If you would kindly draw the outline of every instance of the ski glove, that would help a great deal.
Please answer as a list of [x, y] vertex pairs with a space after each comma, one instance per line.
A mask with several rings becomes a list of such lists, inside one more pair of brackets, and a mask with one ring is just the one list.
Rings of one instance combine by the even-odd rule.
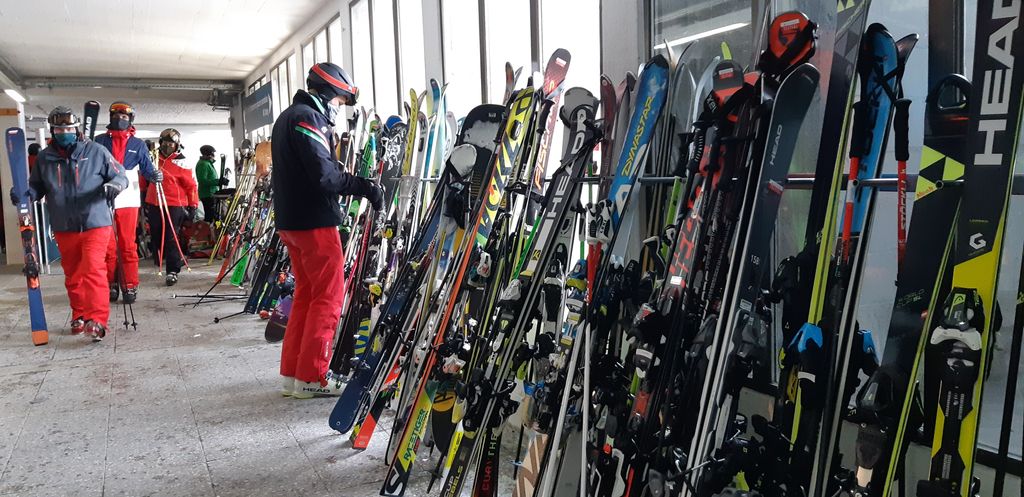
[[190, 206], [186, 208], [186, 216], [185, 223], [188, 224], [192, 223], [195, 219], [197, 210], [197, 206]]
[[[18, 206], [19, 202], [19, 198], [15, 191], [13, 187], [10, 190], [10, 200], [14, 206]], [[35, 199], [32, 190], [28, 190], [23, 194], [26, 196], [29, 203], [33, 202]]]
[[111, 183], [106, 183], [103, 185], [104, 191], [104, 195], [108, 202], [113, 202], [118, 195], [122, 190], [116, 185]]
[[162, 183], [164, 176], [162, 171], [158, 169], [156, 169], [152, 175], [150, 179], [151, 182], [156, 183]]
[[218, 185], [222, 187], [224, 187], [228, 185], [229, 184], [229, 180], [227, 178], [223, 178], [223, 177], [218, 180]]
[[377, 184], [368, 182], [369, 186], [366, 197], [371, 203], [376, 212], [382, 212], [384, 208], [383, 193], [384, 195], [383, 189]]

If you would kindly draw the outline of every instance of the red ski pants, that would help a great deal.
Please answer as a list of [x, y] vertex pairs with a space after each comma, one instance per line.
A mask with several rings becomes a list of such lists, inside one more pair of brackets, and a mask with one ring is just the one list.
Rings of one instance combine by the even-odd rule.
[[109, 304], [107, 270], [105, 260], [107, 249], [112, 233], [111, 227], [107, 226], [88, 230], [81, 232], [55, 232], [55, 238], [60, 248], [61, 264], [65, 274], [65, 284], [72, 310], [72, 318], [82, 318], [95, 321], [106, 326], [109, 315]]
[[279, 230], [280, 237], [288, 249], [295, 281], [295, 287], [291, 311], [282, 348], [280, 374], [305, 382], [323, 382], [328, 369], [333, 339], [339, 322], [345, 286], [343, 271], [344, 258], [338, 230], [332, 226], [308, 230]]
[[[138, 206], [115, 209], [114, 229], [116, 236], [110, 239], [106, 255], [106, 262], [108, 283], [111, 287], [116, 283], [126, 288], [137, 288], [139, 284], [139, 260], [136, 241], [136, 234], [139, 212]], [[124, 282], [118, 281], [117, 266], [118, 251], [120, 254], [121, 271], [124, 276]]]

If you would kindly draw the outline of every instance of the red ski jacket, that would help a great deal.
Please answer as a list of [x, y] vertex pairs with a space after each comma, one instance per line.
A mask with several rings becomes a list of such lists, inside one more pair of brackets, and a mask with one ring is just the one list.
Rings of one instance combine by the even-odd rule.
[[[184, 161], [185, 157], [180, 152], [168, 157], [160, 157], [158, 166], [164, 175], [162, 185], [168, 206], [185, 207], [195, 207], [199, 204], [197, 183], [192, 170]], [[157, 190], [155, 185], [148, 185], [145, 199], [146, 203], [154, 206], [159, 205], [157, 197]]]

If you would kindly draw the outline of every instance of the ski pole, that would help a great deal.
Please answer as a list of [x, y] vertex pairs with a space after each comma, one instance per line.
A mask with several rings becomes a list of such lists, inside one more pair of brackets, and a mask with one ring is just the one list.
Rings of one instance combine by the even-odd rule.
[[[182, 250], [178, 235], [177, 227], [175, 227], [164, 193], [162, 186], [158, 183], [157, 186], [157, 192], [160, 203], [162, 207], [162, 215], [166, 217], [167, 224], [171, 229], [171, 235], [178, 253], [181, 258], [184, 265], [188, 272], [192, 272], [188, 263], [187, 258]], [[167, 234], [164, 232], [164, 239], [166, 239]]]

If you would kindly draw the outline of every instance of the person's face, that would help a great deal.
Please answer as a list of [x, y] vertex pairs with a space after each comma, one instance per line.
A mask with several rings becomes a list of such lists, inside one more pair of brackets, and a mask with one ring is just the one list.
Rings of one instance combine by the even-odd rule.
[[115, 112], [112, 116], [114, 119], [124, 121], [130, 121], [130, 118], [131, 119], [129, 115], [125, 113]]
[[59, 127], [53, 127], [53, 133], [58, 134], [77, 133], [77, 127], [71, 126], [66, 127], [63, 126]]
[[331, 100], [331, 103], [336, 106], [339, 107], [346, 105], [347, 105], [348, 101], [348, 97], [343, 95], [338, 95]]

